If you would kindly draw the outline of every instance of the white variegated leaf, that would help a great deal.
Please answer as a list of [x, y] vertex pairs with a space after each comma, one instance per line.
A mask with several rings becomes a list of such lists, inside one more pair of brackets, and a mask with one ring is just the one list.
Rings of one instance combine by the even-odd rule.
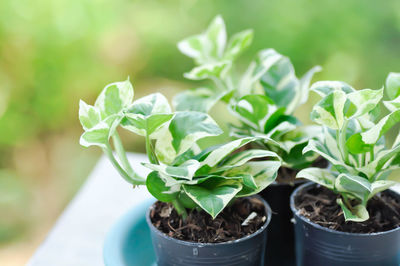
[[342, 199], [337, 199], [337, 202], [340, 206], [341, 207], [346, 221], [361, 222], [365, 221], [369, 219], [369, 215], [367, 209], [362, 205], [357, 205], [352, 208], [352, 210], [351, 210], [343, 203]]
[[109, 135], [110, 127], [104, 122], [100, 122], [95, 126], [85, 131], [81, 136], [80, 141], [80, 145], [84, 146], [85, 147], [94, 146], [98, 146], [102, 148], [106, 148], [109, 139]]
[[316, 168], [307, 168], [302, 170], [297, 174], [296, 178], [304, 178], [328, 188], [332, 190], [334, 189], [335, 185], [335, 181], [336, 177], [330, 172], [332, 171], [328, 169]]
[[183, 188], [186, 194], [200, 207], [214, 218], [221, 212], [236, 195], [242, 188], [241, 184], [236, 182], [236, 183], [220, 185], [215, 187], [208, 187], [196, 185], [183, 185]]
[[400, 73], [396, 73], [390, 72], [386, 80], [385, 89], [386, 93], [390, 99], [391, 100], [392, 100], [400, 96]]
[[154, 171], [160, 172], [161, 174], [178, 178], [180, 178], [188, 180], [192, 180], [193, 176], [200, 166], [200, 164], [198, 161], [191, 159], [178, 166], [163, 165], [157, 164], [143, 163], [144, 166]]
[[232, 153], [232, 152], [249, 143], [256, 140], [257, 138], [252, 137], [248, 137], [246, 138], [238, 139], [225, 144], [212, 151], [201, 163], [203, 165], [207, 165], [211, 167], [213, 167], [216, 165], [227, 156]]
[[101, 121], [101, 118], [99, 110], [93, 106], [86, 104], [84, 101], [80, 100], [79, 105], [79, 119], [82, 126], [84, 130], [87, 130], [94, 127], [95, 126]]
[[173, 102], [174, 107], [178, 111], [195, 111], [208, 113], [210, 110], [227, 92], [216, 92], [210, 89], [206, 88], [196, 88], [198, 89], [188, 90], [180, 93], [175, 96]]
[[252, 176], [257, 187], [257, 189], [252, 189], [248, 187], [243, 188], [238, 194], [239, 197], [243, 197], [252, 195], [260, 192], [272, 183], [274, 182], [277, 176], [277, 172], [281, 165], [282, 164], [280, 160], [274, 161], [250, 161], [234, 170], [235, 171], [249, 174]]
[[335, 90], [323, 98], [320, 102], [315, 105], [311, 113], [312, 120], [320, 124], [328, 127], [334, 129], [338, 129], [342, 128], [345, 119], [344, 114], [344, 107], [347, 99], [346, 97], [346, 93], [340, 90]]
[[164, 129], [163, 136], [157, 139], [156, 146], [156, 153], [159, 159], [166, 164], [171, 163], [175, 158], [177, 156], [183, 153], [193, 147], [199, 139], [206, 137], [219, 135], [223, 133], [223, 132], [212, 118], [208, 115], [204, 113], [191, 111], [185, 112], [176, 112], [174, 116], [170, 122], [168, 127]]
[[383, 134], [384, 134], [395, 125], [400, 121], [400, 109], [397, 110], [389, 114], [383, 118], [374, 126], [368, 130], [364, 132], [361, 133], [362, 141], [366, 144], [375, 144]]
[[318, 94], [322, 97], [326, 97], [327, 96], [331, 93], [335, 91], [341, 91], [347, 94], [355, 91], [355, 89], [351, 87], [351, 86], [344, 82], [338, 81], [318, 81], [312, 85], [310, 89]]
[[233, 60], [248, 47], [249, 47], [253, 39], [253, 30], [246, 30], [241, 32], [237, 33], [231, 37], [227, 46], [226, 50], [224, 54], [224, 59], [231, 60]]
[[207, 63], [194, 68], [189, 72], [184, 74], [184, 77], [188, 79], [195, 80], [200, 80], [217, 77], [218, 78], [223, 78], [227, 72], [228, 72], [231, 67], [231, 62], [229, 61], [224, 61], [220, 62], [217, 62]]
[[383, 191], [397, 184], [398, 184], [398, 182], [391, 180], [380, 180], [373, 182], [371, 185], [371, 192], [368, 198], [370, 199], [371, 198], [378, 193]]
[[95, 107], [100, 111], [102, 119], [104, 119], [108, 116], [119, 113], [126, 107], [130, 105], [133, 99], [134, 95], [134, 91], [132, 85], [129, 80], [121, 82], [117, 82], [107, 85], [100, 94], [97, 99], [95, 103]]
[[359, 117], [366, 114], [374, 109], [378, 104], [381, 100], [383, 96], [383, 88], [379, 90], [377, 90], [365, 89], [352, 92], [348, 94], [347, 93], [347, 98], [352, 102], [356, 109], [355, 113], [351, 115], [351, 118]]

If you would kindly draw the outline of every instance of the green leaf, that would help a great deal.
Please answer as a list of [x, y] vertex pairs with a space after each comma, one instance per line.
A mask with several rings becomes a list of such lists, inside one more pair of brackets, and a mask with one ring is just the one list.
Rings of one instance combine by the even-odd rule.
[[219, 135], [223, 133], [223, 132], [212, 118], [208, 115], [204, 113], [191, 111], [186, 112], [176, 112], [169, 125], [170, 126], [163, 131], [163, 136], [157, 139], [156, 146], [156, 154], [161, 161], [167, 164], [171, 163], [175, 158], [177, 156], [192, 148], [198, 140], [206, 137]]
[[365, 195], [370, 193], [372, 191], [371, 188], [371, 184], [366, 178], [359, 176], [341, 173], [336, 179], [335, 184], [335, 188], [340, 192], [346, 193], [350, 193], [354, 196], [358, 197], [361, 201], [365, 199]]
[[236, 116], [242, 121], [255, 129], [259, 129], [262, 133], [264, 129], [264, 125], [267, 120], [267, 116], [272, 114], [276, 109], [272, 101], [266, 96], [257, 94], [247, 95], [239, 99], [237, 103], [231, 107], [235, 116]]
[[142, 116], [146, 117], [153, 114], [167, 114], [171, 113], [171, 108], [165, 96], [160, 93], [155, 93], [148, 95], [138, 99], [134, 101], [134, 103], [129, 106], [125, 112], [127, 113], [134, 114], [142, 115]]
[[104, 119], [108, 116], [119, 113], [124, 108], [130, 105], [133, 99], [134, 95], [134, 91], [132, 85], [129, 80], [121, 82], [117, 82], [107, 85], [100, 94], [97, 99], [95, 103], [95, 107], [100, 111], [102, 119]]
[[[298, 99], [294, 107], [300, 106], [301, 105], [307, 102], [309, 94], [310, 88], [310, 83], [315, 73], [322, 71], [322, 69], [320, 66], [316, 66], [311, 69], [305, 74], [303, 76], [300, 80], [299, 96], [297, 97]], [[291, 111], [287, 113], [292, 113], [292, 111]]]
[[253, 30], [247, 30], [237, 33], [231, 37], [227, 46], [226, 50], [224, 54], [224, 59], [231, 60], [233, 60], [247, 48], [249, 47], [252, 42], [253, 38]]
[[352, 210], [348, 209], [346, 205], [343, 203], [342, 199], [337, 199], [337, 203], [339, 204], [343, 211], [344, 216], [346, 221], [362, 222], [367, 220], [369, 219], [369, 215], [367, 210], [366, 210], [365, 206], [361, 205], [358, 205], [352, 208]]
[[372, 127], [368, 130], [364, 132], [360, 133], [362, 138], [362, 141], [366, 144], [374, 144], [389, 130], [400, 121], [400, 110], [397, 110], [387, 115], [379, 121], [376, 125]]
[[383, 191], [397, 184], [398, 184], [398, 182], [390, 180], [380, 180], [373, 182], [371, 185], [371, 192], [368, 198], [369, 199], [371, 198], [378, 193]]
[[315, 168], [307, 168], [302, 170], [297, 174], [296, 178], [304, 178], [328, 188], [332, 190], [334, 189], [335, 183], [335, 177], [331, 172], [331, 171], [327, 169]]
[[250, 149], [248, 150], [242, 151], [237, 153], [233, 155], [223, 163], [223, 167], [229, 167], [227, 168], [240, 166], [254, 159], [267, 158], [269, 159], [280, 160], [280, 157], [274, 152], [266, 150], [256, 149]]
[[248, 138], [244, 138], [235, 140], [218, 147], [210, 152], [205, 159], [200, 163], [203, 165], [208, 165], [209, 167], [213, 167], [234, 151], [247, 144], [251, 142], [256, 140], [258, 138], [249, 137]]
[[198, 89], [189, 90], [179, 93], [174, 97], [173, 104], [177, 111], [196, 111], [201, 112], [208, 113], [211, 108], [226, 94], [224, 93], [216, 92], [210, 89], [206, 88], [196, 88]]
[[352, 114], [351, 113], [351, 118], [359, 117], [368, 113], [374, 109], [379, 103], [381, 100], [383, 96], [383, 88], [379, 90], [377, 90], [365, 89], [352, 92], [347, 95], [347, 97], [354, 106], [356, 111]]
[[93, 106], [86, 104], [84, 101], [80, 100], [79, 105], [79, 119], [82, 126], [84, 130], [87, 130], [97, 125], [101, 120], [100, 112]]
[[213, 61], [222, 58], [226, 43], [226, 31], [224, 22], [221, 16], [217, 16], [211, 23], [208, 28], [204, 33], [190, 37], [178, 43], [178, 47], [181, 52], [189, 57], [194, 58], [197, 64], [202, 64]]
[[[299, 88], [299, 81], [295, 75], [294, 67], [288, 58], [281, 55], [281, 58], [265, 72], [261, 79], [261, 83], [263, 87], [265, 93], [268, 97], [272, 99], [274, 103], [281, 107], [288, 107], [293, 100], [296, 96], [298, 92]], [[278, 54], [275, 50], [270, 50], [271, 55], [268, 56], [273, 56], [273, 52]]]
[[108, 125], [104, 122], [100, 122], [100, 123], [93, 127], [85, 131], [81, 136], [80, 141], [80, 145], [84, 146], [85, 147], [94, 146], [98, 146], [104, 148], [106, 147], [109, 139], [109, 133], [110, 129]]
[[246, 186], [238, 193], [237, 197], [243, 197], [253, 195], [263, 190], [267, 187], [274, 182], [277, 176], [277, 172], [280, 167], [282, 163], [279, 159], [276, 161], [250, 161], [243, 165], [234, 169], [233, 169], [232, 173], [244, 173], [249, 174], [252, 176], [257, 187], [256, 189]]
[[355, 89], [346, 83], [345, 82], [337, 81], [318, 81], [312, 85], [310, 89], [318, 94], [322, 97], [325, 97], [335, 91], [341, 91], [345, 93], [346, 94], [348, 94], [355, 91]]
[[390, 72], [386, 80], [386, 82], [385, 91], [388, 97], [392, 100], [400, 96], [400, 73], [396, 73]]
[[165, 182], [160, 178], [158, 173], [153, 171], [147, 177], [146, 182], [146, 186], [148, 190], [154, 197], [163, 202], [171, 202], [176, 199], [178, 195], [178, 191], [175, 191], [165, 185]]
[[209, 26], [205, 34], [206, 37], [209, 41], [210, 47], [208, 47], [210, 55], [211, 56], [215, 58], [220, 58], [223, 56], [223, 52], [225, 48], [227, 37], [225, 25], [224, 21], [220, 15], [219, 15], [214, 18], [214, 19]]
[[328, 148], [331, 146], [327, 146], [320, 142], [321, 141], [316, 141], [312, 139], [310, 139], [307, 146], [304, 148], [303, 153], [304, 154], [310, 151], [314, 152], [318, 154], [330, 162], [334, 167], [340, 171], [350, 171], [353, 169], [352, 168], [348, 166], [342, 161], [340, 157], [336, 157], [336, 153], [331, 153], [331, 150]]
[[237, 89], [237, 94], [239, 98], [249, 94], [255, 93], [255, 87], [259, 82], [264, 73], [283, 57], [273, 49], [266, 49], [259, 52], [258, 57], [255, 61], [251, 62], [248, 68], [245, 73], [242, 77], [240, 81], [238, 91]]
[[213, 217], [214, 220], [217, 216], [228, 204], [242, 188], [242, 185], [239, 183], [233, 183], [231, 184], [221, 185], [213, 187], [208, 186], [190, 185], [183, 185], [183, 189], [189, 197], [205, 211]]
[[220, 62], [216, 62], [204, 64], [194, 68], [189, 72], [188, 73], [184, 73], [184, 77], [191, 80], [201, 80], [216, 77], [220, 78], [225, 76], [226, 72], [227, 73], [231, 66], [231, 62], [229, 61], [224, 61]]
[[362, 139], [362, 137], [360, 133], [358, 133], [351, 136], [350, 137], [346, 142], [346, 148], [353, 154], [357, 154], [369, 152], [373, 147], [373, 145], [369, 144], [365, 144]]
[[385, 101], [383, 102], [385, 106], [389, 111], [394, 112], [395, 112], [395, 111], [400, 109], [400, 96], [398, 97], [393, 100], [389, 101]]
[[344, 108], [346, 101], [346, 95], [344, 91], [338, 90], [334, 90], [313, 107], [311, 114], [311, 119], [319, 124], [326, 126], [333, 129], [338, 129], [342, 128], [344, 121]]
[[192, 180], [193, 176], [200, 166], [200, 164], [198, 161], [191, 159], [178, 166], [174, 166], [164, 165], [155, 164], [143, 163], [144, 166], [154, 171], [160, 172], [165, 175], [171, 176], [176, 178], [180, 178], [188, 180]]

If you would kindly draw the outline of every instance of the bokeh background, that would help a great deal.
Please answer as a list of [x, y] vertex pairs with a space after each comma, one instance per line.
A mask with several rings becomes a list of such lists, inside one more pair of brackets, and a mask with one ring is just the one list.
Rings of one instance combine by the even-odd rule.
[[[26, 263], [62, 211], [82, 184], [101, 154], [97, 148], [86, 149], [79, 146], [78, 142], [81, 129], [78, 120], [78, 102], [81, 98], [92, 104], [104, 85], [131, 77], [138, 96], [159, 90], [169, 97], [180, 90], [189, 88], [196, 85], [183, 79], [182, 73], [193, 67], [191, 60], [180, 54], [176, 47], [178, 41], [189, 35], [203, 31], [215, 15], [222, 14], [226, 22], [228, 34], [249, 28], [256, 30], [253, 44], [239, 60], [244, 67], [253, 58], [258, 50], [265, 48], [274, 48], [291, 58], [299, 75], [318, 63], [324, 68], [323, 72], [316, 75], [314, 80], [329, 79], [346, 81], [358, 88], [381, 88], [389, 71], [400, 72], [400, 0], [377, 1], [369, 0], [263, 0], [145, 0], [1, 0], [0, 5], [0, 265], [20, 265]], [[130, 151], [144, 151], [143, 139], [124, 135], [124, 140]], [[315, 97], [298, 112], [303, 120], [307, 122], [307, 114]]]

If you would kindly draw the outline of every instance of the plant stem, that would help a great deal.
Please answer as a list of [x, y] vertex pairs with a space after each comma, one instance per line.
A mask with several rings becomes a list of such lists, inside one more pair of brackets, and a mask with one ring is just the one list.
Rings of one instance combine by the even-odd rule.
[[145, 145], [146, 143], [146, 152], [148, 156], [149, 162], [153, 164], [159, 164], [159, 162], [156, 155], [155, 156], [154, 150], [152, 146], [151, 140], [146, 130]]
[[132, 176], [131, 176], [123, 169], [115, 158], [113, 154], [112, 150], [109, 144], [107, 144], [107, 145], [103, 150], [106, 155], [109, 159], [113, 165], [122, 177], [128, 182], [134, 185], [143, 185], [147, 182], [144, 179], [136, 174], [135, 174]]
[[121, 140], [116, 130], [115, 132], [112, 136], [113, 143], [118, 157], [121, 163], [123, 168], [130, 174], [133, 174], [134, 172], [127, 158], [126, 153], [123, 147]]
[[183, 219], [183, 220], [187, 220], [186, 219], [188, 215], [186, 210], [179, 201], [180, 200], [176, 199], [172, 201], [172, 203], [177, 212]]

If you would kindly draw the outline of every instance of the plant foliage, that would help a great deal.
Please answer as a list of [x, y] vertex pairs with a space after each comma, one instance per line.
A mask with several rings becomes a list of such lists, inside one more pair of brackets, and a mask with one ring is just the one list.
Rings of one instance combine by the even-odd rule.
[[223, 19], [218, 15], [211, 23], [204, 33], [187, 38], [179, 43], [178, 47], [182, 53], [194, 59], [197, 66], [183, 76], [192, 80], [211, 80], [213, 85], [182, 92], [175, 97], [174, 103], [177, 110], [193, 110], [207, 112], [220, 100], [227, 103], [230, 112], [241, 121], [241, 126], [231, 125], [231, 135], [238, 138], [252, 136], [260, 137], [259, 143], [263, 149], [275, 151], [282, 157], [285, 166], [296, 168], [302, 168], [309, 165], [315, 158], [315, 153], [310, 153], [303, 157], [301, 152], [307, 143], [309, 139], [321, 134], [320, 127], [314, 126], [302, 126], [298, 119], [293, 116], [293, 111], [308, 100], [309, 84], [315, 72], [321, 71], [319, 66], [312, 68], [300, 79], [296, 77], [293, 65], [288, 58], [271, 49], [267, 49], [260, 51], [256, 59], [252, 61], [246, 71], [239, 75], [233, 73], [234, 62], [241, 53], [251, 44], [253, 37], [253, 30], [246, 30], [235, 34], [228, 40]]
[[[161, 94], [155, 93], [133, 101], [134, 93], [132, 84], [128, 81], [112, 83], [104, 88], [93, 106], [80, 102], [79, 117], [84, 130], [80, 140], [81, 145], [88, 147], [93, 145], [101, 147], [123, 178], [133, 185], [146, 185], [150, 193], [160, 201], [172, 202], [178, 212], [182, 215], [186, 215], [186, 208], [201, 208], [214, 218], [236, 197], [241, 197], [258, 193], [274, 181], [277, 175], [277, 171], [281, 164], [281, 158], [275, 153], [270, 151], [253, 149], [254, 150], [237, 151], [243, 146], [259, 139], [255, 137], [241, 138], [228, 143], [201, 150], [197, 144], [198, 140], [207, 137], [219, 135], [222, 131], [212, 118], [206, 113], [194, 111], [176, 112], [172, 111], [166, 98]], [[145, 137], [147, 153], [150, 161], [143, 164], [152, 171], [145, 180], [133, 170], [128, 161], [117, 131], [118, 125], [134, 133]], [[269, 161], [252, 161], [254, 158], [269, 157]], [[113, 141], [115, 156], [109, 141]]]
[[[368, 89], [356, 90], [344, 82], [332, 81], [323, 81], [315, 83], [311, 89], [321, 96], [322, 100], [315, 105], [311, 114], [311, 119], [323, 126], [324, 136], [316, 140], [310, 140], [303, 152], [313, 151], [328, 160], [332, 165], [332, 169], [307, 168], [299, 172], [297, 177], [308, 179], [332, 190], [340, 195], [338, 202], [342, 209], [346, 220], [359, 222], [367, 220], [369, 216], [366, 207], [369, 199], [378, 193], [396, 184], [396, 182], [387, 179], [390, 172], [400, 167], [400, 133], [392, 145], [388, 145], [385, 140], [384, 135], [400, 121], [400, 73], [390, 73], [386, 81], [385, 89], [374, 90]], [[381, 101], [389, 113], [378, 120]], [[385, 90], [389, 101], [382, 101]]]

